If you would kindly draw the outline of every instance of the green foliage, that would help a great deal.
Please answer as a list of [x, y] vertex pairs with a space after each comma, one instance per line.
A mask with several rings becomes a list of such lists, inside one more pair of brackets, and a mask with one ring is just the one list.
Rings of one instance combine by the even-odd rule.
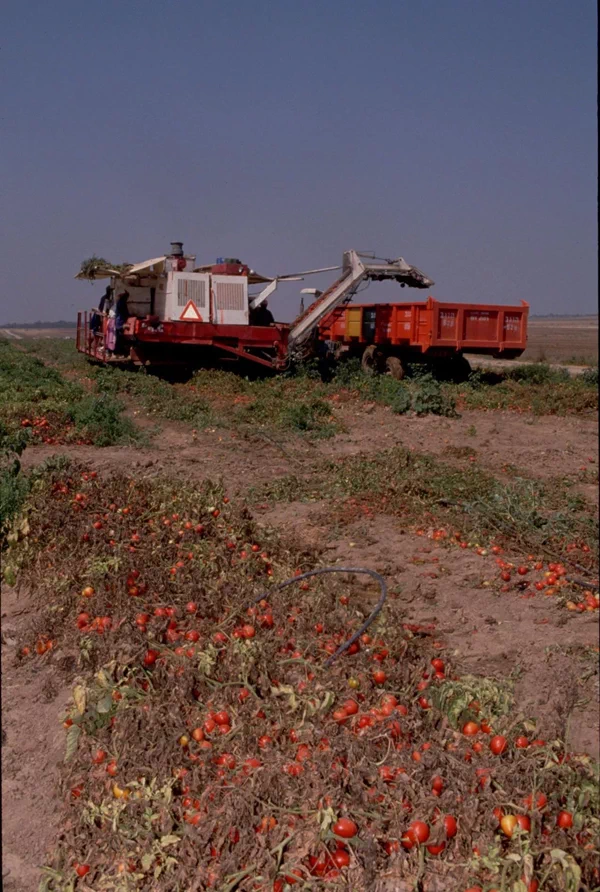
[[76, 426], [83, 435], [93, 441], [96, 445], [101, 447], [134, 441], [139, 437], [134, 425], [128, 418], [123, 415], [123, 404], [106, 394], [87, 396], [72, 405], [68, 411]]
[[336, 498], [386, 499], [386, 510], [417, 522], [435, 514], [437, 526], [458, 529], [466, 536], [480, 542], [491, 539], [518, 543], [523, 550], [558, 557], [567, 542], [577, 539], [586, 542], [594, 549], [598, 541], [598, 519], [591, 505], [561, 482], [545, 482], [517, 477], [506, 483], [475, 467], [464, 469], [449, 465], [429, 455], [397, 447], [365, 458], [362, 454], [318, 465], [311, 479], [292, 476], [280, 479], [256, 492], [256, 499], [288, 500]]
[[280, 422], [284, 427], [302, 432], [317, 432], [321, 436], [331, 436], [336, 430], [331, 424], [324, 425], [324, 419], [331, 419], [331, 408], [327, 403], [319, 399], [302, 402], [293, 403], [282, 408], [280, 416]]
[[417, 415], [432, 414], [451, 417], [456, 416], [456, 407], [454, 399], [451, 394], [444, 390], [440, 384], [431, 374], [420, 376], [414, 390], [412, 401], [412, 407]]
[[122, 415], [124, 407], [116, 399], [91, 395], [79, 383], [65, 379], [55, 368], [50, 367], [29, 352], [25, 352], [0, 339], [0, 420], [11, 437], [26, 436], [21, 425], [25, 420], [28, 432], [36, 419], [44, 418], [48, 423], [47, 431], [51, 433], [54, 439], [58, 437], [68, 440], [82, 435], [101, 446], [132, 441], [136, 436], [134, 424]]
[[21, 508], [29, 490], [28, 482], [22, 475], [19, 457], [23, 452], [29, 440], [29, 432], [25, 430], [10, 431], [0, 420], [0, 548], [4, 547], [5, 540], [13, 520], [17, 515]]
[[139, 371], [133, 372], [110, 368], [100, 368], [95, 370], [94, 377], [97, 389], [102, 393], [109, 395], [125, 394], [130, 397], [150, 415], [154, 415], [168, 420], [185, 422], [198, 429], [202, 429], [215, 422], [207, 402], [197, 391], [195, 387], [172, 384], [155, 376]]
[[523, 364], [509, 369], [505, 373], [505, 379], [536, 384], [562, 383], [571, 379], [568, 370], [563, 368], [552, 368], [545, 362]]
[[530, 363], [497, 372], [480, 369], [473, 371], [466, 382], [460, 385], [446, 385], [445, 390], [469, 409], [528, 411], [535, 415], [556, 415], [560, 416], [590, 414], [598, 411], [598, 384], [597, 369], [591, 368], [579, 376], [570, 376], [565, 368], [552, 368], [544, 363]]
[[589, 386], [596, 387], [598, 386], [598, 366], [592, 367], [586, 369], [581, 375], [582, 383]]

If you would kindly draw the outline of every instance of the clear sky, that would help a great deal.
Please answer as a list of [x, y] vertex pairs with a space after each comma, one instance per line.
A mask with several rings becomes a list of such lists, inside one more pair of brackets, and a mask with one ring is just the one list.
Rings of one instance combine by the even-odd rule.
[[[0, 60], [2, 71], [2, 280], [0, 322], [73, 319], [78, 308], [90, 306], [100, 287], [72, 281], [82, 259], [95, 253], [116, 262], [134, 262], [165, 253], [171, 240], [179, 240], [204, 263], [223, 255], [239, 257], [264, 274], [278, 274], [339, 263], [344, 249], [372, 250], [383, 256], [403, 256], [437, 282], [431, 293], [440, 299], [508, 303], [528, 300], [534, 313], [597, 311], [597, 256], [596, 5], [592, 0], [131, 0], [4, 0]], [[316, 280], [282, 286], [270, 303], [278, 319], [291, 319], [298, 307], [300, 288], [327, 284]], [[371, 300], [390, 293], [375, 283], [367, 292]], [[390, 296], [405, 300], [422, 293], [397, 289]]]

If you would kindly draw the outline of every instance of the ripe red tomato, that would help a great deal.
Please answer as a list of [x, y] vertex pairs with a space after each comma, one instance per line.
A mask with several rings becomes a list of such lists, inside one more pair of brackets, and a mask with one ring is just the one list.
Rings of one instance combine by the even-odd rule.
[[373, 670], [372, 676], [374, 683], [378, 685], [382, 685], [386, 682], [387, 678], [386, 673], [382, 670]]
[[353, 838], [358, 833], [358, 828], [355, 822], [348, 818], [342, 817], [333, 825], [332, 830], [335, 835], [346, 839]]
[[411, 823], [408, 831], [412, 833], [419, 844], [423, 844], [429, 839], [430, 833], [429, 826], [425, 822], [417, 820]]
[[432, 704], [430, 702], [426, 697], [422, 696], [418, 698], [418, 702], [419, 706], [424, 710], [426, 710], [430, 709]]
[[417, 843], [416, 837], [413, 831], [409, 829], [405, 832], [401, 838], [401, 843], [403, 847], [408, 850], [412, 849]]
[[566, 811], [560, 811], [557, 817], [557, 826], [562, 829], [570, 829], [573, 825], [573, 816], [570, 812]]
[[342, 849], [338, 849], [331, 855], [331, 859], [336, 866], [336, 867], [341, 868], [347, 867], [350, 863], [350, 856], [348, 852]]
[[299, 744], [296, 754], [296, 761], [300, 762], [307, 761], [310, 757], [310, 747], [306, 744]]
[[517, 815], [516, 818], [517, 824], [523, 831], [530, 832], [531, 828], [531, 821], [529, 817], [525, 815]]
[[343, 723], [347, 720], [349, 716], [347, 711], [343, 708], [339, 708], [334, 711], [332, 717], [335, 722], [339, 724]]
[[112, 760], [106, 765], [106, 770], [109, 775], [113, 777], [117, 774], [117, 760]]
[[341, 708], [349, 715], [354, 715], [358, 713], [359, 709], [358, 704], [353, 699], [349, 699], [343, 703]]
[[519, 575], [523, 576], [525, 575], [529, 572], [529, 568], [527, 566], [523, 565], [518, 567], [517, 571]]
[[490, 748], [491, 752], [495, 755], [500, 755], [506, 751], [508, 747], [508, 742], [506, 738], [502, 735], [496, 735], [491, 739], [490, 744]]
[[473, 736], [477, 734], [480, 729], [478, 724], [473, 721], [469, 721], [464, 724], [462, 729], [462, 733], [467, 736]]
[[427, 850], [431, 855], [436, 856], [442, 853], [446, 846], [446, 842], [441, 843], [436, 845], [428, 845]]
[[230, 719], [229, 714], [225, 711], [221, 711], [215, 714], [214, 714], [213, 718], [214, 722], [218, 725], [230, 725]]
[[442, 791], [444, 786], [444, 782], [441, 776], [434, 776], [432, 779], [432, 789], [439, 795]]
[[529, 739], [525, 736], [518, 736], [515, 741], [515, 748], [527, 748], [529, 745]]
[[262, 735], [258, 740], [258, 745], [261, 749], [265, 749], [273, 743], [273, 738], [267, 735]]
[[106, 752], [104, 750], [98, 749], [92, 758], [92, 762], [97, 765], [102, 764], [106, 756]]
[[145, 655], [143, 661], [144, 666], [149, 667], [155, 664], [157, 659], [160, 655], [159, 651], [152, 649], [147, 650]]
[[81, 864], [76, 861], [72, 863], [75, 871], [79, 877], [84, 877], [89, 873], [90, 869], [90, 864]]
[[[535, 806], [536, 809], [541, 810], [547, 805], [547, 796], [542, 792], [540, 792], [536, 795]], [[533, 808], [533, 797], [530, 793], [530, 795], [524, 799], [524, 804], [527, 809], [532, 810]]]
[[391, 783], [395, 778], [395, 774], [394, 770], [387, 765], [381, 765], [378, 770], [379, 775], [385, 783]]
[[450, 815], [446, 815], [443, 821], [445, 832], [448, 839], [450, 839], [456, 836], [457, 830], [457, 823], [455, 818]]

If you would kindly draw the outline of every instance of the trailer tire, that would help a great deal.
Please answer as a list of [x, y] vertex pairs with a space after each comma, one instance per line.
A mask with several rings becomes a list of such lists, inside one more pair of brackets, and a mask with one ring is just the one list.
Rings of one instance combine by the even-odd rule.
[[396, 380], [402, 380], [405, 376], [405, 370], [399, 357], [395, 356], [388, 356], [385, 360], [385, 373]]
[[464, 383], [469, 377], [472, 371], [470, 363], [462, 354], [458, 354], [453, 359], [451, 363], [451, 376], [454, 382], [459, 383]]
[[366, 375], [373, 376], [380, 372], [380, 367], [381, 357], [377, 346], [372, 344], [366, 347], [362, 355], [361, 364], [362, 370]]

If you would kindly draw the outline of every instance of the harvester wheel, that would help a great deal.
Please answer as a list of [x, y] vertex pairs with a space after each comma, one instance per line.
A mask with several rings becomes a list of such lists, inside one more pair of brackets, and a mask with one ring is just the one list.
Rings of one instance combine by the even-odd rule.
[[405, 375], [405, 371], [401, 361], [397, 356], [388, 356], [385, 361], [385, 370], [387, 375], [397, 380], [402, 380]]
[[380, 363], [381, 357], [378, 349], [376, 345], [368, 345], [365, 349], [362, 356], [361, 364], [363, 372], [368, 375], [372, 376], [379, 373], [380, 369]]

